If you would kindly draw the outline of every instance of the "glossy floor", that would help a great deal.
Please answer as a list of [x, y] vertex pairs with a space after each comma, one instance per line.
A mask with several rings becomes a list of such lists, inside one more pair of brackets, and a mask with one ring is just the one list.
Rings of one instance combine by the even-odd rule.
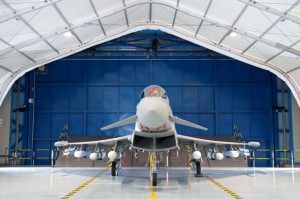
[[110, 170], [103, 168], [38, 168], [34, 167], [30, 168], [2, 168], [0, 170], [0, 198], [81, 198], [130, 199], [139, 198], [162, 199], [171, 198], [173, 199], [182, 198], [186, 199], [191, 198], [257, 198], [265, 199], [268, 198], [300, 198], [300, 169], [244, 168], [203, 168], [204, 177], [195, 178], [190, 170], [186, 168], [159, 168], [158, 173], [158, 187], [150, 187], [149, 174], [148, 168], [124, 168], [117, 177], [110, 176]]

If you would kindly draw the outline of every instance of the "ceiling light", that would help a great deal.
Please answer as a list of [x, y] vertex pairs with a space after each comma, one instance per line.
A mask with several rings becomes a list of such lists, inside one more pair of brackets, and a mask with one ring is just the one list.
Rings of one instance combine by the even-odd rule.
[[235, 32], [231, 32], [229, 35], [229, 36], [234, 37], [238, 34]]
[[68, 37], [69, 37], [73, 35], [70, 31], [68, 31], [63, 34]]

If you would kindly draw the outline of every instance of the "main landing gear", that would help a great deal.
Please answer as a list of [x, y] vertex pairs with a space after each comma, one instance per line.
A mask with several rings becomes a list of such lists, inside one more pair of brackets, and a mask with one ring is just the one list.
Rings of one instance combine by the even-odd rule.
[[115, 161], [113, 161], [111, 165], [111, 174], [112, 176], [116, 176], [117, 174], [116, 168], [117, 162]]
[[200, 160], [202, 161], [201, 157], [201, 153], [197, 145], [194, 142], [194, 149], [193, 153], [189, 153], [192, 151], [190, 151], [190, 147], [187, 148], [188, 153], [189, 155], [191, 168], [195, 173], [195, 177], [203, 177], [202, 173], [201, 172], [201, 165]]
[[190, 155], [190, 160], [192, 172], [193, 170], [195, 173], [195, 177], [203, 177], [202, 173], [201, 172], [201, 165], [200, 161], [201, 159], [201, 155], [200, 150], [199, 152], [195, 146], [196, 150], [191, 154]]
[[118, 172], [121, 168], [121, 162], [122, 164], [121, 160], [122, 156], [120, 151], [116, 151], [116, 145], [112, 148], [114, 149], [107, 154], [109, 155], [107, 155], [110, 161], [111, 171], [111, 175], [113, 176], [117, 176], [118, 174]]
[[118, 173], [121, 169], [121, 160], [119, 159], [117, 159], [111, 162], [111, 175], [114, 176], [118, 176]]
[[201, 165], [200, 161], [195, 161], [195, 171], [196, 169], [195, 177], [203, 177], [203, 174], [201, 172]]

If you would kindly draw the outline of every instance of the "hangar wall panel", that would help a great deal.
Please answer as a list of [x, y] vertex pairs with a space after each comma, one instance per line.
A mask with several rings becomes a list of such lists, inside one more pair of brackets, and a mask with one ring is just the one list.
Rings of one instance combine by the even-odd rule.
[[[233, 132], [233, 123], [237, 123], [246, 140], [257, 140], [262, 142], [262, 148], [270, 148], [270, 137], [272, 133], [272, 118], [271, 77], [270, 73], [231, 59], [215, 59], [209, 58], [193, 60], [169, 60], [165, 59], [155, 60], [89, 60], [62, 60], [54, 62], [46, 66], [47, 70], [46, 74], [36, 74], [36, 86], [35, 127], [34, 138], [35, 148], [53, 147], [53, 143], [59, 138], [60, 132], [65, 122], [69, 123], [69, 136], [120, 136], [132, 133], [133, 125], [118, 128], [100, 132], [100, 127], [134, 115], [136, 106], [139, 101], [139, 97], [143, 88], [151, 84], [156, 84], [165, 88], [169, 96], [171, 106], [175, 115], [207, 127], [207, 132], [177, 125], [178, 132], [186, 135], [231, 136]], [[262, 161], [256, 165], [266, 166], [271, 163]], [[48, 164], [40, 160], [36, 164]]]

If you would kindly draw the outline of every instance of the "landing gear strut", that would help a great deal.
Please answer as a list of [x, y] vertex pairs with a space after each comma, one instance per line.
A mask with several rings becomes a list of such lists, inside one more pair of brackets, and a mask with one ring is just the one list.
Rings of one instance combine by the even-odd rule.
[[203, 177], [203, 174], [201, 172], [201, 165], [200, 161], [193, 159], [191, 161], [191, 167], [192, 171], [196, 172], [195, 173], [195, 177]]
[[149, 160], [150, 166], [150, 177], [152, 186], [157, 186], [157, 179], [156, 164], [157, 164], [156, 157], [156, 153], [151, 153], [150, 158], [150, 162]]
[[118, 159], [111, 162], [111, 175], [114, 176], [118, 176], [118, 172], [120, 171], [121, 167], [121, 163], [120, 159]]
[[195, 177], [203, 177], [202, 173], [201, 172], [201, 165], [200, 161], [196, 161], [195, 164], [196, 168], [196, 172]]
[[116, 168], [117, 162], [116, 161], [112, 161], [111, 168], [111, 174], [112, 176], [116, 176], [117, 175]]

